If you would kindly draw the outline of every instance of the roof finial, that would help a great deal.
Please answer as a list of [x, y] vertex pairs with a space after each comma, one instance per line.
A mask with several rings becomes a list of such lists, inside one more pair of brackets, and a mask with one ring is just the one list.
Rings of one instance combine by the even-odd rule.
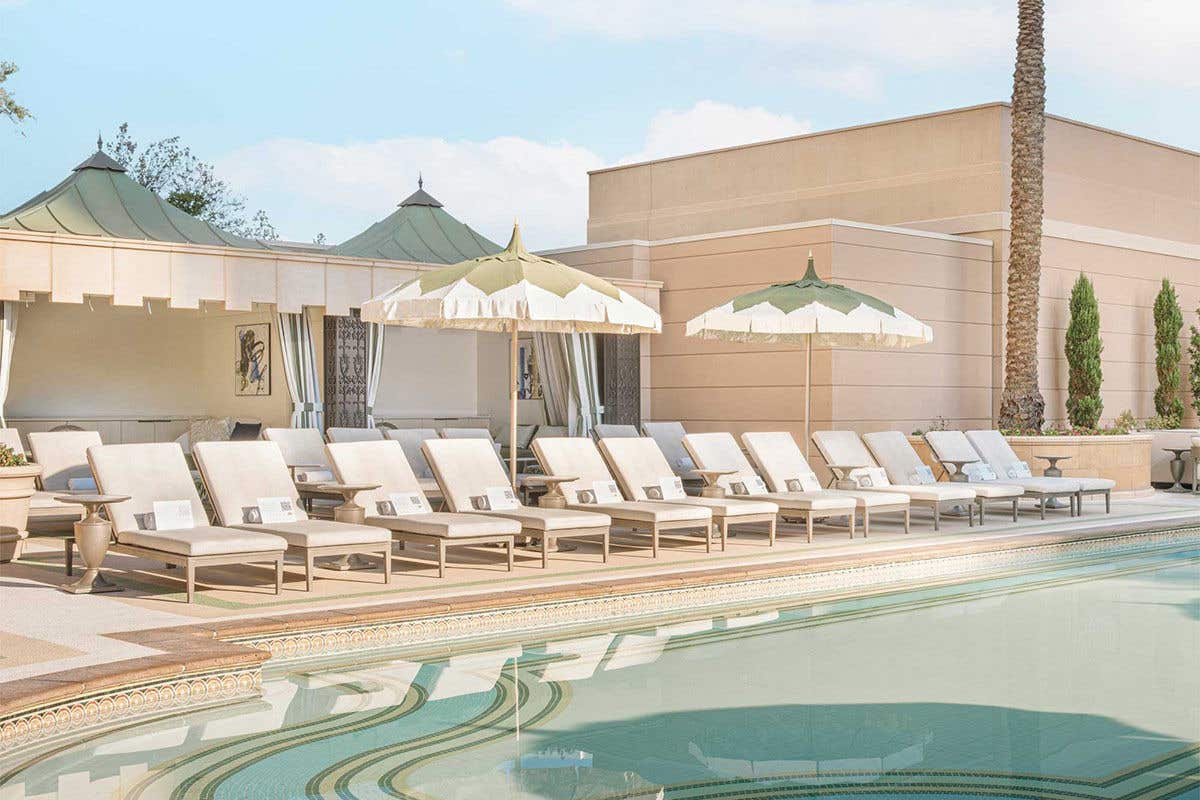
[[100, 131], [98, 131], [97, 142], [97, 149], [98, 151], [103, 149], [103, 143], [102, 136]]
[[421, 190], [423, 189], [423, 175], [419, 170], [418, 179], [418, 189]]

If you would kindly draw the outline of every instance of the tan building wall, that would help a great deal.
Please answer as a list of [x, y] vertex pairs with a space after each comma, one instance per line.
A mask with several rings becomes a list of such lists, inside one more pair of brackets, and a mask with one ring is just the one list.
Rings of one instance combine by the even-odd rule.
[[[889, 354], [851, 351], [818, 354], [814, 400], [818, 424], [864, 429], [925, 427], [937, 415], [956, 425], [991, 424], [1002, 386], [1008, 233], [1010, 112], [1006, 104], [993, 104], [592, 172], [588, 252], [624, 252], [649, 268], [648, 277], [663, 281], [664, 335], [651, 343], [653, 418], [682, 418], [696, 429], [760, 427], [800, 419], [801, 396], [791, 373], [779, 376], [796, 357], [781, 348], [733, 346], [727, 352], [681, 338], [682, 325], [691, 316], [750, 288], [800, 275], [807, 246], [812, 246], [822, 274], [882, 297], [933, 324], [936, 340], [930, 348]], [[1040, 375], [1050, 423], [1065, 421], [1066, 373], [1063, 346], [1071, 284], [1082, 270], [1094, 279], [1101, 308], [1106, 419], [1128, 408], [1141, 417], [1152, 415], [1155, 384], [1152, 301], [1164, 276], [1176, 285], [1187, 324], [1197, 323], [1200, 285], [1200, 154], [1051, 116], [1047, 121], [1046, 211], [1040, 317]], [[938, 245], [860, 226], [830, 223], [837, 219], [961, 235], [992, 242], [992, 247], [969, 242]], [[707, 385], [689, 378], [707, 368], [715, 374]], [[872, 383], [887, 387], [881, 404]], [[613, 274], [635, 266], [605, 265]]]

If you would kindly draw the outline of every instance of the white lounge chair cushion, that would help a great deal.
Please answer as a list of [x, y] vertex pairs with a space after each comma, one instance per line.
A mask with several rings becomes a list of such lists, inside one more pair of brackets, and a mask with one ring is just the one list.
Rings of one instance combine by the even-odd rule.
[[81, 516], [82, 507], [76, 504], [60, 502], [54, 498], [65, 493], [61, 491], [52, 491], [36, 490], [30, 500], [30, 509], [58, 509], [63, 511], [65, 515]]
[[194, 526], [206, 526], [209, 521], [180, 446], [174, 442], [111, 445], [96, 445], [87, 450], [87, 456], [101, 492], [130, 496], [128, 501], [107, 506], [107, 511], [116, 531], [147, 531], [149, 525], [137, 523], [139, 516], [153, 512], [155, 501], [188, 501], [191, 506], [191, 515]]
[[260, 498], [283, 497], [292, 499], [297, 519], [302, 520], [308, 518], [298, 502], [298, 492], [278, 446], [269, 440], [252, 441], [197, 442], [193, 446], [193, 455], [208, 488], [210, 499], [220, 523], [229, 527], [240, 526], [244, 523], [244, 509], [257, 505]]
[[888, 486], [886, 490], [857, 490], [825, 489], [823, 494], [853, 499], [859, 509], [872, 510], [885, 506], [904, 506], [909, 505], [910, 501], [909, 495], [897, 491], [892, 491], [893, 487]]
[[425, 440], [438, 438], [437, 430], [427, 428], [413, 428], [411, 429], [392, 429], [386, 431], [386, 437], [399, 442], [410, 466], [419, 479], [432, 481], [433, 473], [420, 447]]
[[1018, 497], [1024, 493], [1024, 487], [1015, 484], [982, 481], [978, 482], [965, 482], [978, 496], [987, 499], [994, 499]]
[[1084, 492], [1093, 491], [1101, 491], [1112, 490], [1116, 485], [1115, 481], [1106, 478], [1084, 477], [1074, 476], [1070, 479], [1077, 481]]
[[117, 537], [118, 543], [169, 553], [188, 556], [233, 555], [244, 553], [279, 553], [286, 549], [288, 542], [279, 536], [255, 531], [239, 530], [205, 525], [188, 529], [165, 531], [149, 531], [129, 530], [118, 532]]
[[907, 494], [911, 500], [923, 502], [941, 502], [955, 500], [973, 501], [977, 495], [972, 484], [964, 483], [937, 483], [933, 484], [916, 485], [893, 484], [886, 487], [884, 491]]
[[583, 511], [592, 511], [609, 515], [616, 518], [641, 522], [659, 523], [670, 522], [694, 522], [698, 525], [710, 523], [713, 515], [709, 508], [657, 501], [625, 501], [622, 502], [594, 504], [570, 503], [570, 508]]
[[816, 444], [827, 464], [842, 467], [871, 467], [879, 465], [855, 431], [818, 431], [812, 434], [813, 443]]
[[286, 540], [288, 546], [305, 548], [347, 545], [372, 545], [391, 542], [390, 532], [373, 526], [349, 524], [329, 520], [305, 519], [294, 522], [270, 523], [232, 526], [241, 530], [254, 531], [273, 534]]
[[747, 500], [731, 498], [716, 498], [688, 496], [663, 502], [677, 504], [701, 506], [710, 509], [714, 518], [734, 518], [740, 516], [775, 514], [779, 512], [779, 504], [759, 499]]
[[400, 442], [392, 440], [331, 443], [326, 447], [326, 454], [340, 481], [350, 484], [379, 484], [379, 488], [358, 493], [357, 503], [367, 509], [369, 513], [374, 513], [378, 503], [390, 500], [392, 494], [418, 493], [427, 513], [433, 510], [424, 499], [424, 492], [406, 457]]
[[383, 429], [373, 428], [332, 427], [327, 429], [326, 433], [329, 442], [376, 441], [384, 438]]
[[0, 428], [0, 445], [5, 445], [11, 448], [16, 454], [20, 454], [24, 452], [24, 448], [21, 441], [19, 431], [14, 428]]
[[425, 514], [413, 514], [396, 517], [370, 516], [366, 520], [368, 524], [397, 531], [407, 532], [450, 539], [486, 536], [502, 536], [519, 534], [522, 526], [517, 521], [479, 514], [433, 512]]
[[983, 460], [962, 431], [957, 430], [927, 431], [923, 437], [938, 460], [968, 461], [974, 459]]
[[295, 479], [298, 484], [309, 484], [318, 485], [324, 483], [331, 483], [335, 481], [334, 473], [331, 470], [325, 469], [300, 470], [295, 473]]
[[[328, 471], [328, 463], [324, 448], [325, 442], [320, 431], [314, 428], [264, 428], [261, 437], [278, 445], [285, 462], [289, 467], [310, 467], [309, 472], [321, 469]], [[298, 471], [297, 480], [304, 480]]]
[[487, 512], [489, 514], [518, 521], [524, 529], [528, 529], [552, 532], [559, 530], [583, 528], [602, 528], [609, 527], [613, 521], [605, 513], [568, 509], [554, 509], [538, 507], [522, 506], [517, 509]]
[[701, 470], [731, 470], [732, 474], [721, 476], [717, 479], [717, 484], [729, 491], [732, 483], [744, 481], [757, 475], [750, 463], [730, 433], [716, 433], [688, 434], [683, 437], [683, 444]]
[[87, 451], [90, 447], [102, 444], [100, 434], [95, 431], [53, 431], [29, 433], [27, 437], [34, 461], [42, 467], [41, 484], [44, 490], [61, 492], [67, 490], [69, 480], [73, 478], [91, 478], [92, 474], [87, 459]]
[[853, 512], [856, 506], [856, 499], [846, 494], [822, 491], [818, 493], [771, 493], [755, 496], [759, 500], [765, 500], [777, 504], [782, 511], [796, 510], [801, 511], [827, 512], [841, 514], [848, 514]]

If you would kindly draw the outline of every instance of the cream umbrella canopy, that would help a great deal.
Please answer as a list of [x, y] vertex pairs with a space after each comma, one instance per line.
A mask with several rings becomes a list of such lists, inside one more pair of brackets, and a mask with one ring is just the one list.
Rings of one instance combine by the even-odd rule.
[[800, 280], [772, 285], [737, 297], [690, 320], [686, 327], [686, 336], [725, 341], [804, 344], [806, 351], [805, 384], [805, 451], [810, 451], [812, 345], [831, 347], [907, 347], [933, 342], [933, 333], [930, 326], [882, 300], [818, 278], [810, 251], [806, 272]]
[[505, 250], [425, 273], [362, 304], [361, 317], [364, 321], [427, 328], [446, 328], [509, 333], [511, 367], [510, 390], [510, 479], [516, 484], [517, 399], [520, 380], [517, 370], [518, 335], [521, 331], [567, 333], [609, 333], [632, 334], [661, 332], [661, 318], [656, 311], [607, 281], [548, 258], [529, 253], [523, 245], [517, 223]]

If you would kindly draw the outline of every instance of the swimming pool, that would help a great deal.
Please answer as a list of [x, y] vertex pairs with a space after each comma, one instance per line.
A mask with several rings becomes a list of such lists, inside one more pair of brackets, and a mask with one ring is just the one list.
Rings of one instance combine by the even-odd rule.
[[100, 798], [250, 800], [305, 798], [650, 798], [703, 800], [802, 798], [1200, 798], [1200, 551], [1191, 546], [1159, 548], [957, 584], [779, 609], [761, 608], [698, 618], [640, 621], [635, 629], [598, 629], [551, 640], [493, 643], [472, 649], [399, 653], [352, 664], [295, 664], [265, 680], [263, 699], [132, 725], [0, 764], [0, 800]]

